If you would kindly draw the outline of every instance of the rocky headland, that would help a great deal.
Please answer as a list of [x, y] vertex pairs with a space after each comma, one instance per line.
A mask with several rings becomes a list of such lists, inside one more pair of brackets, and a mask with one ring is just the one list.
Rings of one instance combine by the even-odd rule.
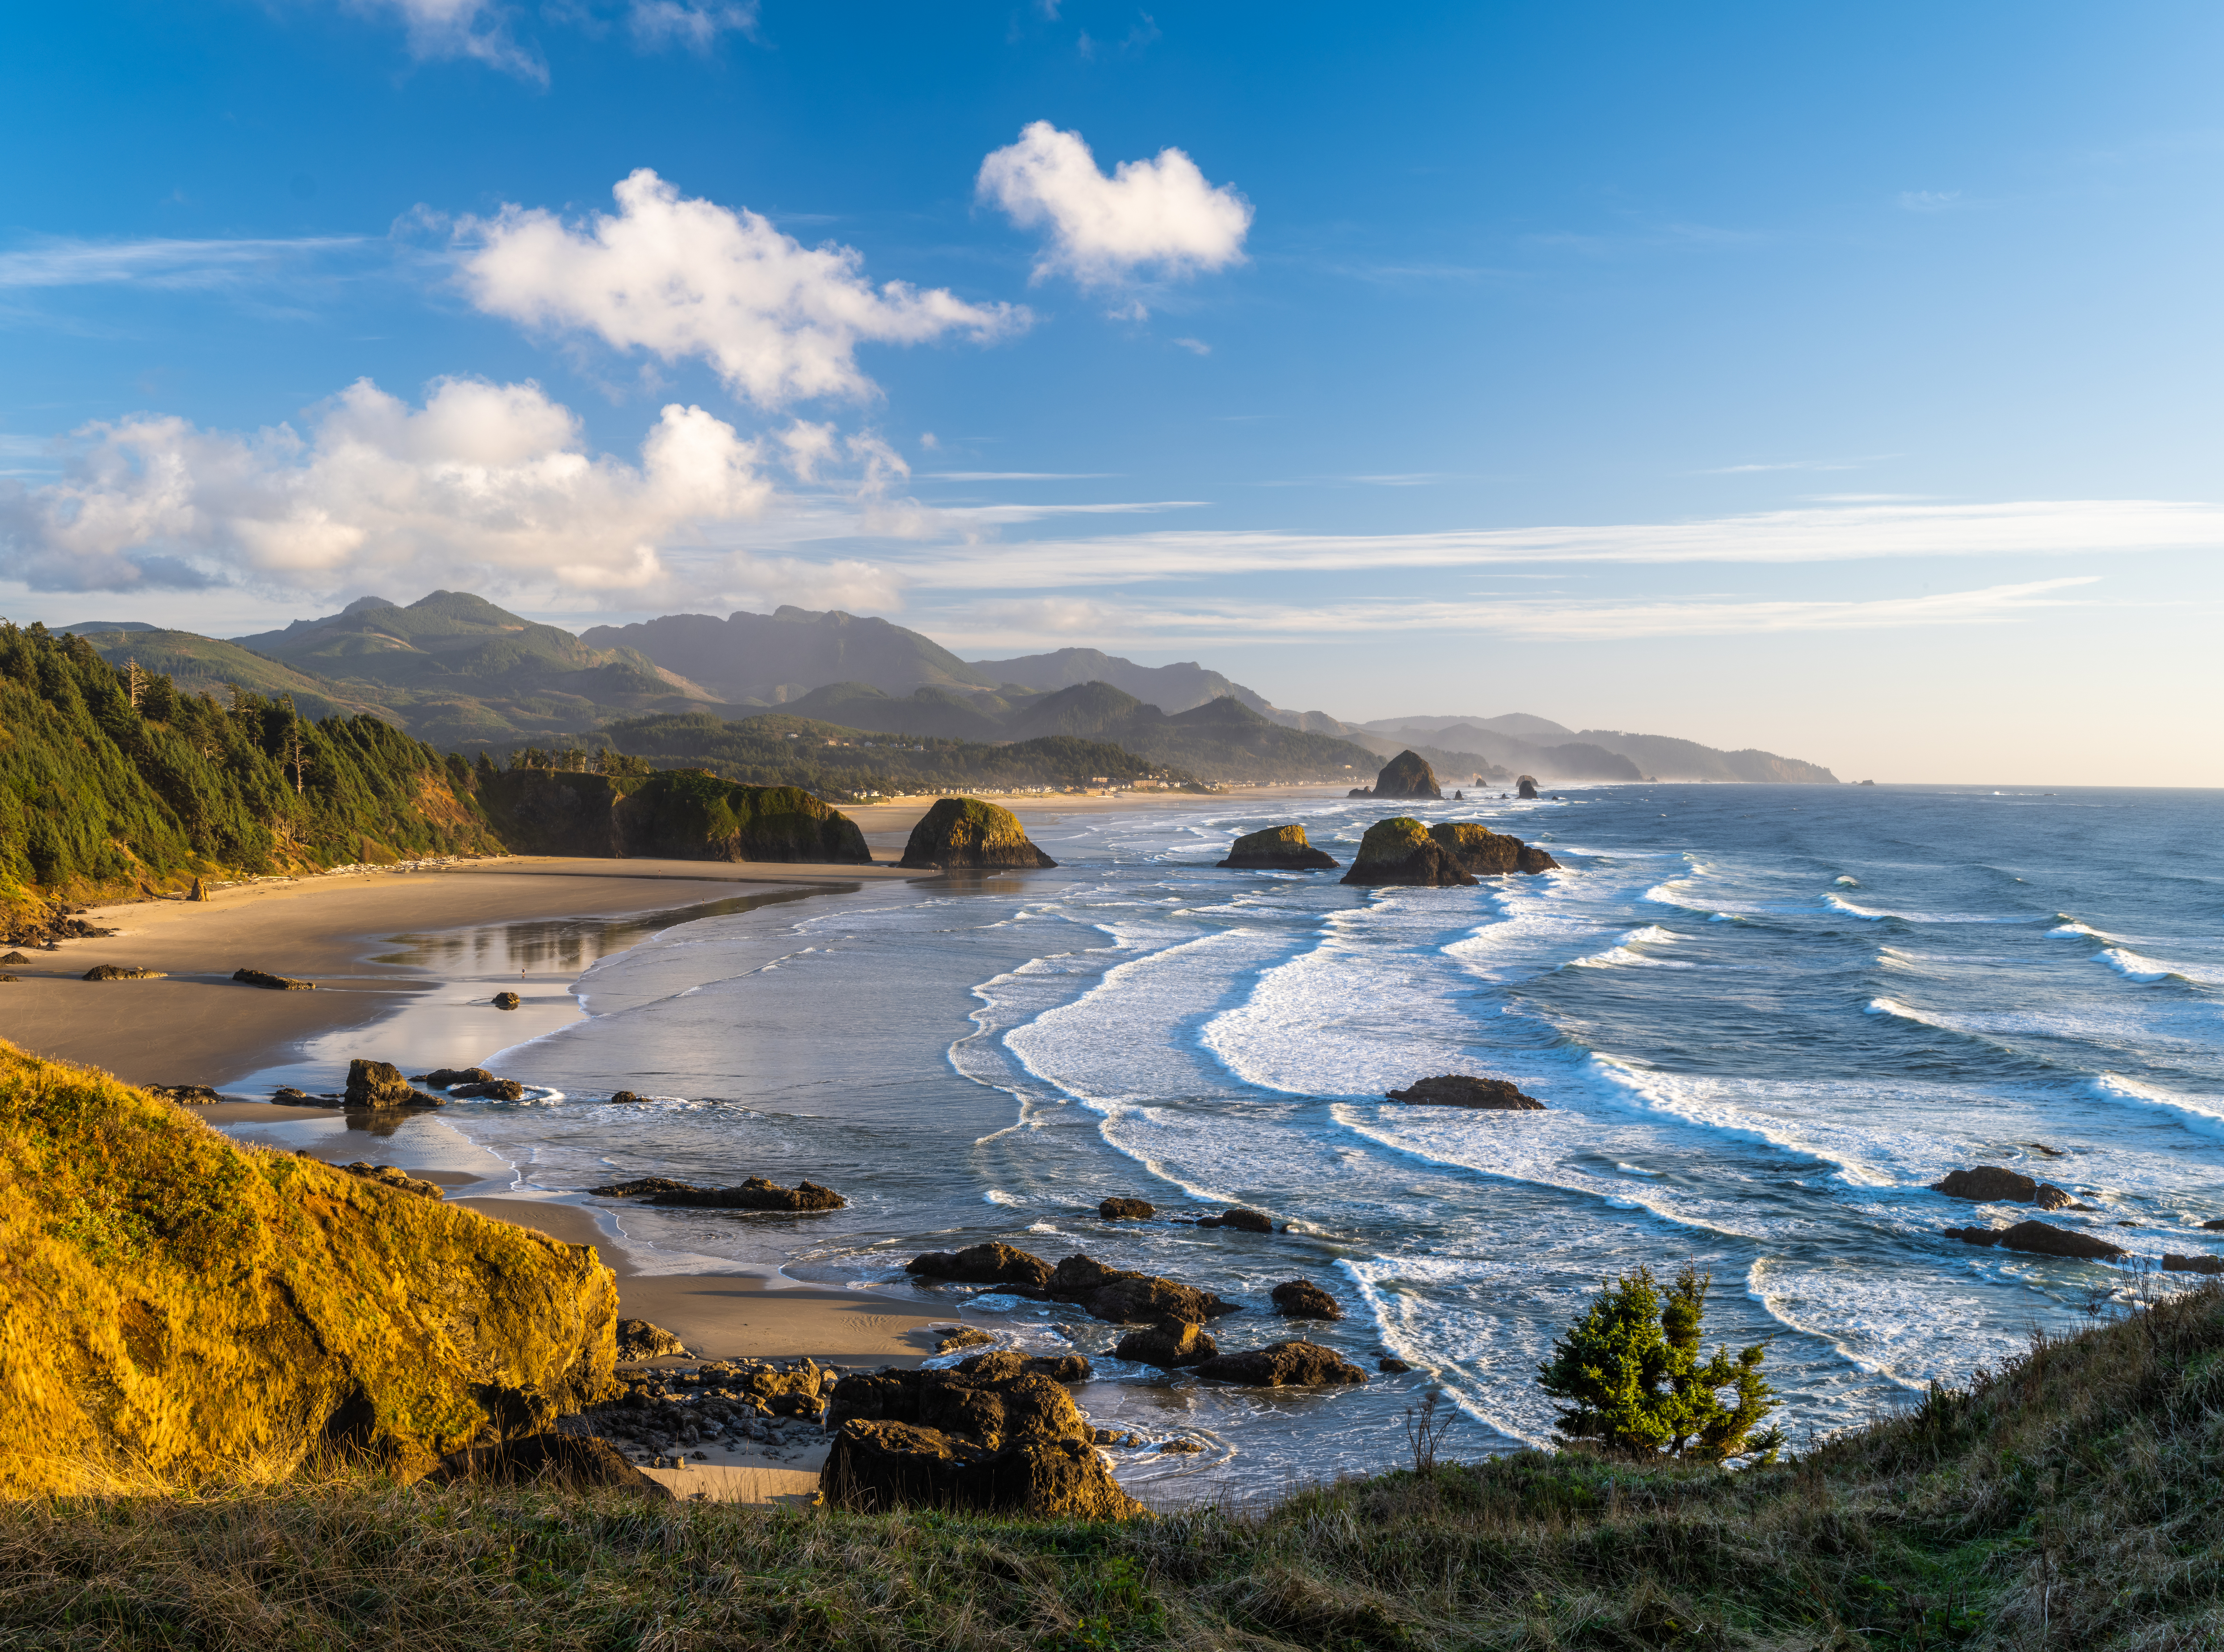
[[860, 829], [850, 818], [800, 787], [751, 785], [729, 781], [702, 769], [668, 769], [637, 777], [530, 768], [486, 774], [479, 781], [479, 802], [505, 842], [521, 853], [580, 856], [869, 865], [871, 856]]
[[1296, 823], [1261, 829], [1236, 838], [1227, 857], [1216, 864], [1221, 868], [1269, 870], [1305, 870], [1334, 869], [1339, 863], [1326, 853], [1310, 846], [1304, 826]]
[[1057, 863], [1028, 840], [1017, 817], [1007, 809], [971, 798], [943, 798], [913, 828], [900, 865], [911, 869], [1026, 869], [1054, 867]]
[[1473, 886], [1478, 880], [1461, 864], [1456, 855], [1433, 837], [1418, 819], [1399, 817], [1376, 823], [1367, 830], [1354, 863], [1340, 881], [1347, 885], [1370, 886]]

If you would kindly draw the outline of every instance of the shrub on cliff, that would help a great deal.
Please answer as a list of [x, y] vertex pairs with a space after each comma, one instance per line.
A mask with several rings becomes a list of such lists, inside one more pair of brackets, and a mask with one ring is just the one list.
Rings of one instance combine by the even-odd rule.
[[283, 1472], [319, 1446], [361, 1454], [407, 1475], [490, 1431], [536, 1428], [610, 1390], [617, 1302], [613, 1277], [592, 1252], [297, 1157], [239, 1147], [176, 1106], [86, 1069], [40, 1060], [0, 1043], [0, 1497]]
[[[1712, 1280], [1687, 1264], [1665, 1297], [1648, 1267], [1640, 1267], [1605, 1285], [1579, 1321], [1554, 1344], [1553, 1358], [1539, 1368], [1540, 1384], [1548, 1395], [1573, 1403], [1557, 1417], [1562, 1434], [1571, 1441], [1595, 1440], [1618, 1452], [1719, 1460], [1748, 1454], [1772, 1461], [1783, 1443], [1778, 1429], [1749, 1440], [1752, 1431], [1779, 1404], [1761, 1375], [1762, 1346], [1748, 1346], [1733, 1361], [1725, 1347], [1710, 1360], [1701, 1361], [1704, 1296]], [[1725, 1404], [1720, 1390], [1734, 1390], [1734, 1402]]]

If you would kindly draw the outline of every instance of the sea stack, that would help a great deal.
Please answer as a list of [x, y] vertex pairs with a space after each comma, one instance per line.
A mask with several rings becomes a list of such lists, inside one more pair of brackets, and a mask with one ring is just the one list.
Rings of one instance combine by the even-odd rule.
[[1017, 817], [1001, 807], [970, 798], [940, 798], [913, 830], [900, 866], [908, 868], [970, 869], [975, 868], [1050, 868], [1058, 864], [1027, 840]]
[[1517, 783], [1518, 798], [1526, 800], [1535, 800], [1538, 796], [1538, 785], [1534, 778], [1525, 774], [1519, 777]]
[[1379, 798], [1405, 799], [1440, 799], [1443, 795], [1429, 763], [1410, 749], [1402, 752], [1381, 770], [1371, 794]]
[[1338, 864], [1330, 855], [1309, 845], [1304, 826], [1295, 823], [1253, 832], [1235, 839], [1228, 857], [1216, 865], [1224, 868], [1282, 870], [1334, 869]]
[[1431, 837], [1444, 848], [1468, 872], [1480, 875], [1496, 875], [1513, 873], [1535, 873], [1558, 868], [1558, 863], [1540, 847], [1528, 845], [1514, 836], [1492, 832], [1487, 826], [1471, 823], [1442, 823], [1429, 829]]
[[1346, 885], [1438, 886], [1476, 884], [1477, 879], [1416, 819], [1402, 817], [1379, 822], [1368, 829], [1351, 868], [1341, 881]]

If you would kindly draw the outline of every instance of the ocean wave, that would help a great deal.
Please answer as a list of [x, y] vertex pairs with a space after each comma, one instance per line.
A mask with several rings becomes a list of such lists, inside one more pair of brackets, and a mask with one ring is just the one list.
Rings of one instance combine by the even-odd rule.
[[2215, 987], [2224, 983], [2218, 977], [2204, 975], [2185, 967], [2149, 959], [2123, 946], [2112, 946], [2094, 955], [2094, 962], [2103, 963], [2131, 980], [2147, 985], [2173, 980], [2193, 986]]
[[2092, 938], [2113, 944], [2119, 943], [2121, 938], [2092, 927], [2063, 912], [2055, 914], [2061, 922], [2046, 931], [2050, 936]]
[[1867, 921], [1896, 920], [1905, 923], [1926, 924], [2024, 924], [2034, 921], [2026, 916], [1952, 912], [1907, 912], [1863, 907], [1832, 893], [1824, 893], [1822, 905], [1831, 910]]
[[1921, 1390], [1932, 1380], [1962, 1378], [1977, 1364], [1998, 1365], [2020, 1349], [2024, 1340], [1994, 1316], [1988, 1326], [1984, 1301], [1966, 1276], [1924, 1277], [1849, 1262], [1821, 1262], [1763, 1257], [1747, 1270], [1747, 1295], [1772, 1317], [1789, 1328], [1828, 1342], [1852, 1365], [1904, 1389]]
[[2111, 1103], [2161, 1110], [2189, 1130], [2206, 1136], [2224, 1137], [2224, 1098], [2195, 1097], [2112, 1072], [2102, 1072], [2090, 1081], [2093, 1094]]
[[1687, 970], [1700, 968], [1696, 964], [1678, 960], [1653, 958], [1634, 949], [1642, 945], [1672, 944], [1678, 939], [1675, 934], [1657, 925], [1646, 925], [1622, 935], [1615, 947], [1572, 960], [1572, 968], [1606, 968], [1633, 966]]
[[1871, 1000], [1865, 1009], [1867, 1014], [1905, 1019], [1944, 1031], [1962, 1031], [1951, 1022], [1892, 998], [1880, 996]]

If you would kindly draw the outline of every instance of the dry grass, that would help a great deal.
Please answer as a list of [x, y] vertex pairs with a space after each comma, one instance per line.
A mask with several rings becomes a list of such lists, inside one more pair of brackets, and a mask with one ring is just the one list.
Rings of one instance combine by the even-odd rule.
[[0, 1506], [0, 1647], [130, 1647], [1144, 1649], [1959, 1648], [2170, 1649], [2223, 1647], [2224, 1289], [2211, 1286], [2069, 1340], [2041, 1340], [2008, 1368], [1775, 1467], [1734, 1473], [1533, 1453], [1305, 1491], [1255, 1517], [1211, 1510], [1115, 1525], [642, 1504], [617, 1494], [410, 1487], [344, 1472], [180, 1496], [31, 1501]]

